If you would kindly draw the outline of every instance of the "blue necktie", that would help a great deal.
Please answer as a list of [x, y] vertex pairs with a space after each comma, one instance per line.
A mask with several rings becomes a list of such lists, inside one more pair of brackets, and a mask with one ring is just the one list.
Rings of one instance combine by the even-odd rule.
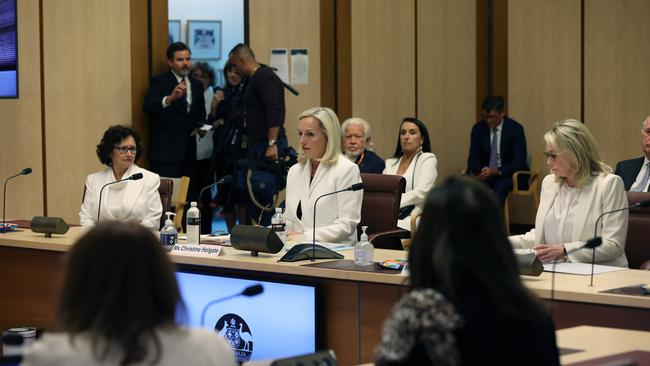
[[496, 129], [491, 129], [491, 136], [492, 134], [491, 141], [490, 154], [489, 163], [489, 167], [492, 168], [497, 168], [497, 136]]
[[646, 170], [643, 178], [641, 182], [635, 187], [634, 191], [639, 192], [643, 192], [648, 186], [648, 184], [650, 180], [650, 162], [645, 164]]

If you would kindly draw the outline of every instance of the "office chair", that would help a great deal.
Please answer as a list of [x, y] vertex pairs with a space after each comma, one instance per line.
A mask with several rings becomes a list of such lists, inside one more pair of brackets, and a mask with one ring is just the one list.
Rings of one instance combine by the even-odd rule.
[[396, 175], [362, 173], [361, 178], [364, 185], [364, 189], [361, 213], [361, 221], [357, 228], [358, 237], [361, 235], [361, 226], [368, 226], [367, 233], [371, 242], [375, 248], [392, 249], [403, 250], [401, 239], [405, 239], [410, 238], [410, 232], [397, 227], [401, 196], [405, 189], [406, 185], [406, 181], [404, 177]]
[[[650, 270], [650, 243], [648, 234], [650, 231], [650, 208], [635, 208], [629, 210], [628, 229], [625, 246], [625, 252], [628, 260], [629, 268], [634, 269], [641, 269]], [[626, 192], [629, 206], [642, 201], [650, 199], [650, 192]]]

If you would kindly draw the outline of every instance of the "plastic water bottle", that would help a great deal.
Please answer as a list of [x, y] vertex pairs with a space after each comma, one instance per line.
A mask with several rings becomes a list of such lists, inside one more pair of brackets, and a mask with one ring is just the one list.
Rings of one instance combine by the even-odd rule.
[[178, 233], [171, 219], [171, 215], [176, 215], [171, 212], [166, 212], [167, 218], [165, 222], [165, 226], [160, 230], [160, 239], [164, 249], [170, 252], [176, 244], [178, 240]]
[[355, 265], [366, 266], [374, 264], [374, 246], [370, 243], [368, 239], [368, 235], [366, 234], [367, 226], [362, 226], [362, 233], [359, 241], [356, 245], [354, 249], [354, 259]]
[[188, 210], [186, 214], [186, 236], [188, 244], [200, 244], [200, 236], [201, 222], [200, 211], [197, 206], [197, 202], [191, 202], [191, 206]]
[[282, 212], [282, 208], [277, 207], [279, 208], [275, 208], [275, 213], [271, 219], [271, 228], [282, 241], [285, 242], [286, 236], [286, 221]]

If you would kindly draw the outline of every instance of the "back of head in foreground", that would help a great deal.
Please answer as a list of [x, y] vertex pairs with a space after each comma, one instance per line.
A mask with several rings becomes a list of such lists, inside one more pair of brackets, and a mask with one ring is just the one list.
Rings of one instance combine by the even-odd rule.
[[151, 231], [136, 223], [102, 222], [79, 239], [68, 254], [62, 292], [57, 316], [63, 329], [73, 336], [83, 333], [89, 336], [93, 347], [93, 352], [98, 359], [103, 359], [110, 353], [116, 352], [122, 355], [121, 364], [137, 363], [147, 359], [159, 360], [162, 354], [160, 342], [154, 331], [159, 327], [174, 324], [177, 307], [183, 305], [172, 265], [156, 237]]

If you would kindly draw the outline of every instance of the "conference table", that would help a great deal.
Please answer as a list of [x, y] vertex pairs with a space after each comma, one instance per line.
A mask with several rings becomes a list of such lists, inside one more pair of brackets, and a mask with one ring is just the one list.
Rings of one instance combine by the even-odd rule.
[[[252, 257], [249, 252], [235, 250], [231, 247], [222, 247], [223, 255], [210, 257], [172, 253], [170, 257], [179, 269], [207, 269], [215, 275], [283, 282], [302, 281], [316, 284], [319, 318], [318, 349], [334, 349], [341, 364], [360, 364], [371, 360], [373, 350], [378, 341], [382, 322], [394, 304], [408, 289], [408, 278], [397, 271], [390, 272], [377, 270], [361, 271], [349, 265], [354, 253], [351, 249], [340, 252], [348, 259], [346, 268], [323, 268], [318, 265], [332, 264], [330, 260], [318, 260], [315, 267], [311, 262], [277, 262], [283, 252], [276, 254], [260, 253], [258, 257]], [[0, 234], [0, 298], [0, 328], [23, 325], [35, 325], [48, 330], [56, 330], [55, 309], [60, 285], [64, 254], [86, 229], [73, 226], [66, 235], [48, 238], [25, 229], [16, 232]], [[551, 275], [545, 272], [539, 277], [522, 276], [523, 283], [550, 306], [558, 329], [586, 325], [650, 331], [650, 296], [634, 296], [601, 292], [615, 288], [650, 283], [650, 271], [626, 270], [600, 274], [594, 277], [594, 286], [588, 286], [590, 277], [557, 273], [555, 277], [554, 301], [550, 302]], [[407, 252], [402, 251], [375, 249], [375, 261], [407, 258]]]

